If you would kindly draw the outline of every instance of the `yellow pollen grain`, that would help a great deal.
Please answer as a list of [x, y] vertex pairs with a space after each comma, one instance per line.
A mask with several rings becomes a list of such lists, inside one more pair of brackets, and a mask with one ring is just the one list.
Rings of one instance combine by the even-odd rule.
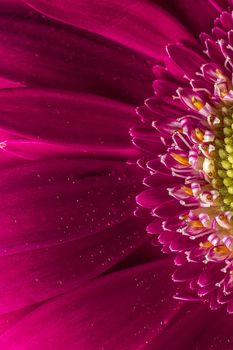
[[228, 155], [227, 151], [223, 150], [225, 149], [220, 148], [218, 151], [218, 154], [221, 159], [227, 159]]
[[223, 168], [223, 169], [228, 170], [230, 170], [232, 168], [231, 163], [227, 160], [223, 160], [222, 159], [221, 164]]
[[224, 127], [223, 130], [223, 132], [226, 137], [230, 137], [232, 134], [232, 129], [229, 127]]
[[184, 156], [179, 155], [174, 153], [171, 153], [171, 156], [179, 163], [183, 165], [187, 165], [186, 166], [190, 165], [189, 162], [188, 158]]
[[233, 145], [233, 141], [232, 137], [225, 137], [224, 139], [224, 143], [227, 145]]
[[225, 177], [223, 180], [224, 185], [227, 187], [232, 186], [233, 184], [233, 179], [229, 177]]
[[199, 100], [194, 96], [192, 96], [191, 100], [193, 105], [198, 109], [196, 110], [200, 110], [204, 107], [204, 103], [200, 100]]
[[228, 117], [224, 117], [223, 121], [225, 126], [227, 126], [231, 127], [232, 123], [232, 119]]
[[200, 244], [200, 247], [207, 248], [212, 247], [212, 244], [208, 241], [204, 241], [206, 242], [200, 242], [199, 246]]
[[233, 169], [229, 169], [231, 170], [227, 170], [227, 176], [231, 178], [233, 178]]
[[204, 135], [200, 129], [198, 128], [195, 129], [195, 134], [198, 141], [202, 142], [204, 137]]
[[223, 199], [224, 204], [228, 205], [232, 205], [231, 204], [233, 201], [233, 197], [231, 196], [227, 196], [224, 198]]
[[233, 164], [233, 154], [230, 154], [228, 157], [228, 161], [232, 164]]
[[185, 193], [191, 196], [193, 196], [193, 193], [191, 188], [186, 186], [183, 186], [182, 189]]
[[229, 153], [233, 153], [233, 146], [230, 144], [226, 144], [225, 147], [226, 152]]
[[226, 246], [219, 246], [214, 248], [214, 252], [221, 254], [224, 254], [229, 252], [229, 251]]
[[204, 227], [202, 223], [198, 220], [192, 220], [194, 221], [190, 221], [189, 224], [189, 225], [193, 227], [200, 228]]

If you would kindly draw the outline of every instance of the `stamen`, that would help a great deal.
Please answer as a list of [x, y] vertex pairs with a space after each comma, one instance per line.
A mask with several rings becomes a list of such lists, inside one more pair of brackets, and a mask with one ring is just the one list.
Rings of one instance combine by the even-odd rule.
[[213, 251], [220, 254], [224, 254], [229, 253], [229, 251], [226, 246], [220, 246], [216, 247], [212, 250], [215, 250]]
[[208, 248], [212, 247], [212, 244], [208, 241], [204, 241], [206, 242], [201, 242], [199, 243], [200, 247], [204, 248]]
[[204, 228], [204, 226], [201, 222], [200, 220], [192, 220], [194, 221], [190, 221], [187, 223], [193, 227], [200, 228]]
[[193, 195], [192, 189], [186, 186], [183, 186], [182, 189], [184, 192], [190, 196], [194, 196]]
[[202, 142], [204, 138], [204, 135], [202, 131], [198, 128], [196, 128], [195, 131], [195, 135], [198, 141]]
[[194, 96], [192, 96], [191, 100], [193, 105], [197, 108], [198, 111], [202, 109], [204, 107], [204, 103], [200, 100], [199, 100]]
[[186, 166], [190, 165], [189, 163], [189, 159], [186, 157], [178, 154], [172, 153], [171, 152], [171, 156], [179, 163]]

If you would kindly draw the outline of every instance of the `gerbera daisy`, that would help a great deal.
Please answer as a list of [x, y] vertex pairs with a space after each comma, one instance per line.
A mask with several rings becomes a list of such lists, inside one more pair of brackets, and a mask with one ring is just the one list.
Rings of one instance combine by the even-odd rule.
[[172, 44], [167, 46], [168, 57], [164, 61], [164, 66], [156, 66], [154, 70], [156, 77], [154, 84], [155, 97], [147, 99], [144, 107], [137, 109], [144, 123], [142, 128], [133, 129], [132, 134], [143, 135], [145, 149], [151, 149], [151, 141], [154, 141], [151, 127], [156, 129], [155, 140], [160, 137], [165, 153], [156, 158], [147, 160], [146, 166], [152, 174], [143, 181], [151, 188], [137, 196], [138, 203], [144, 207], [152, 209], [152, 215], [157, 217], [147, 228], [150, 233], [158, 233], [158, 225], [164, 229], [157, 239], [164, 245], [163, 251], [178, 252], [175, 262], [179, 267], [173, 275], [173, 279], [184, 283], [185, 287], [191, 291], [183, 294], [178, 293], [176, 298], [192, 300], [197, 295], [202, 299], [209, 302], [211, 308], [216, 309], [222, 304], [226, 304], [228, 313], [233, 313], [233, 273], [232, 256], [233, 240], [232, 236], [233, 220], [233, 154], [232, 67], [233, 40], [231, 2], [228, 11], [222, 12], [216, 20], [212, 35], [201, 33], [200, 38], [204, 48], [202, 53], [187, 43]]
[[[178, 0], [168, 4], [163, 1], [118, 1], [91, 2], [75, 0], [0, 1], [1, 77], [1, 206], [1, 257], [0, 294], [1, 328], [0, 344], [2, 349], [71, 349], [121, 349], [232, 349], [232, 317], [222, 308], [214, 312], [204, 303], [188, 303], [184, 299], [206, 300], [212, 309], [225, 302], [231, 312], [231, 280], [231, 173], [231, 41], [231, 4], [226, 1], [198, 1]], [[163, 252], [177, 251], [175, 263], [181, 266], [172, 279], [185, 282], [179, 286], [170, 279], [174, 269], [173, 257], [162, 255], [160, 249], [151, 245], [151, 238], [155, 244], [164, 244]], [[154, 84], [156, 96], [146, 100], [146, 106], [137, 108], [143, 125], [133, 111], [151, 93], [152, 69], [153, 64], [156, 77]], [[197, 42], [200, 32], [208, 32], [201, 35], [203, 47]], [[137, 148], [132, 145], [128, 133], [129, 129]], [[135, 210], [135, 196], [141, 207]], [[144, 193], [142, 182], [149, 187]], [[158, 243], [153, 233], [159, 233]]]

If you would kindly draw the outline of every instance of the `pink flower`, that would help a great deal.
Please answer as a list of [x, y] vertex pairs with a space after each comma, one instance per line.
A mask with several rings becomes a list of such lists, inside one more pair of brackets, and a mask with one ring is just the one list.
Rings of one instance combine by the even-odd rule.
[[[202, 35], [202, 39], [212, 45], [207, 52], [212, 54], [210, 61], [217, 65], [219, 73], [214, 82], [211, 74], [216, 72], [216, 68], [207, 70], [209, 80], [203, 75], [195, 79], [196, 85], [188, 89], [189, 81], [201, 67], [207, 67], [208, 57], [203, 55], [197, 36], [203, 31], [209, 34], [214, 21], [229, 6], [228, 1], [178, 0], [170, 4], [163, 1], [131, 1], [27, 0], [23, 1], [3, 0], [0, 4], [1, 63], [0, 67], [1, 107], [0, 130], [1, 183], [0, 308], [0, 345], [3, 350], [56, 349], [80, 350], [195, 349], [229, 349], [233, 348], [232, 317], [223, 308], [213, 312], [204, 303], [190, 303], [182, 299], [208, 299], [212, 308], [220, 303], [213, 291], [207, 289], [220, 282], [218, 264], [226, 263], [230, 257], [210, 262], [212, 269], [203, 275], [203, 256], [195, 255], [197, 262], [190, 262], [190, 270], [184, 260], [194, 252], [193, 225], [184, 242], [176, 216], [181, 215], [178, 201], [188, 205], [188, 217], [184, 217], [182, 223], [193, 219], [205, 223], [209, 222], [204, 208], [195, 219], [190, 216], [189, 206], [205, 208], [199, 204], [208, 200], [211, 194], [211, 210], [216, 203], [220, 225], [232, 220], [227, 210], [222, 221], [216, 192], [208, 187], [208, 171], [216, 170], [216, 162], [206, 153], [205, 142], [210, 146], [216, 138], [213, 129], [202, 121], [214, 103], [218, 106], [231, 98], [228, 60], [221, 53], [224, 48], [230, 53], [225, 37], [231, 28], [231, 14], [225, 13], [215, 24], [216, 28], [211, 38]], [[176, 264], [182, 266], [173, 278], [186, 281], [179, 287], [170, 279], [174, 269], [173, 257], [160, 254], [160, 248], [151, 245], [152, 236], [146, 233], [146, 226], [149, 233], [160, 233], [159, 240], [164, 246], [164, 251], [177, 251]], [[152, 69], [153, 64], [156, 77], [154, 86], [157, 96], [146, 101], [147, 106], [138, 109], [144, 124], [137, 119], [134, 110], [146, 97], [151, 95]], [[212, 232], [197, 247], [201, 252], [212, 247], [218, 257], [222, 248], [210, 239]], [[177, 175], [185, 171], [185, 176], [195, 176], [195, 181], [183, 185], [184, 178], [170, 176], [170, 167]], [[201, 151], [203, 155], [202, 182], [194, 172], [199, 170]], [[202, 290], [209, 292], [201, 296], [195, 273], [202, 276]], [[228, 228], [223, 228], [224, 244], [227, 250]], [[155, 156], [162, 153], [162, 162], [168, 165], [168, 170], [160, 164]], [[191, 281], [195, 294], [190, 296], [187, 278]], [[142, 206], [135, 211], [135, 197], [141, 192], [137, 200]], [[150, 189], [143, 192], [142, 178]], [[129, 128], [137, 148], [132, 145], [129, 135]], [[157, 215], [151, 224], [151, 210]], [[171, 99], [178, 89], [179, 99]], [[197, 90], [204, 85], [206, 94]], [[139, 168], [135, 165], [140, 153]], [[165, 49], [170, 42], [168, 57]]]
[[[233, 25], [231, 1], [228, 10], [222, 13], [217, 17], [212, 31], [212, 35], [201, 33], [200, 38], [204, 47], [202, 51], [187, 43], [172, 44], [167, 46], [168, 55], [164, 61], [164, 65], [157, 65], [154, 69], [156, 79], [153, 85], [156, 96], [145, 100], [145, 106], [138, 108], [138, 113], [141, 117], [142, 126], [131, 131], [135, 144], [145, 151], [143, 161], [139, 159], [139, 164], [145, 163], [151, 175], [143, 180], [149, 188], [137, 197], [137, 201], [142, 207], [147, 208], [155, 219], [147, 228], [149, 233], [158, 234], [158, 241], [163, 244], [163, 252], [177, 252], [175, 263], [178, 267], [173, 276], [174, 281], [183, 282], [184, 292], [178, 292], [175, 297], [182, 300], [195, 300], [199, 298], [209, 303], [211, 309], [216, 309], [225, 304], [228, 312], [233, 314], [233, 169], [233, 128], [232, 99], [233, 95], [232, 76]], [[161, 138], [161, 147], [155, 144]], [[152, 152], [154, 146], [156, 151]]]

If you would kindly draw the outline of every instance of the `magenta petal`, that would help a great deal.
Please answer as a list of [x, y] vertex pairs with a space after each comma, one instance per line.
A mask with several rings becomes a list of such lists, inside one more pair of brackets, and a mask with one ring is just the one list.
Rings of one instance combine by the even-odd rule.
[[159, 217], [166, 219], [169, 212], [174, 217], [177, 215], [181, 215], [182, 213], [187, 212], [187, 209], [183, 206], [180, 205], [177, 200], [174, 199], [170, 200], [170, 195], [168, 199], [167, 197], [167, 201], [163, 201], [163, 200], [160, 201], [160, 205], [154, 210], [154, 214]]
[[146, 227], [148, 233], [151, 234], [160, 234], [163, 229], [162, 228], [162, 220], [158, 218], [155, 218], [147, 227], [147, 229]]
[[145, 233], [145, 222], [134, 218], [129, 220], [90, 237], [86, 237], [65, 242], [58, 242], [56, 245], [40, 248], [12, 255], [8, 255], [0, 257], [0, 267], [2, 272], [0, 278], [0, 282], [3, 287], [0, 292], [0, 313], [9, 312], [45, 300], [63, 293], [75, 288], [104, 272], [119, 262], [130, 253], [144, 244], [148, 239]]
[[140, 169], [119, 162], [99, 160], [92, 160], [59, 159], [40, 162], [28, 163], [0, 171], [1, 185], [0, 220], [2, 229], [1, 238], [1, 255], [11, 254], [27, 250], [45, 247], [53, 245], [98, 233], [131, 218], [135, 207], [135, 196], [141, 188], [139, 180], [141, 173]]
[[161, 186], [166, 184], [168, 186], [166, 187], [171, 187], [181, 182], [181, 181], [178, 177], [174, 177], [163, 174], [154, 174], [144, 178], [143, 182], [146, 186], [151, 187]]
[[164, 151], [164, 147], [162, 147], [160, 140], [155, 138], [154, 139], [153, 141], [148, 140], [144, 140], [137, 138], [135, 138], [131, 141], [133, 141], [133, 144], [146, 153], [152, 154], [153, 155], [160, 154]]
[[101, 4], [97, 1], [90, 2], [86, 0], [67, 0], [66, 2], [54, 0], [47, 1], [43, 0], [25, 0], [25, 2], [37, 10], [46, 15], [72, 25], [104, 36], [150, 56], [160, 59], [164, 56], [166, 43], [186, 39], [192, 39], [192, 36], [186, 30], [173, 16], [156, 5], [148, 1], [134, 3], [134, 0], [124, 0], [120, 2], [115, 0], [107, 1], [102, 1]]
[[[19, 139], [6, 139], [3, 144], [2, 148], [0, 150], [0, 168], [5, 168], [6, 166], [10, 166], [14, 165], [21, 164], [27, 160], [34, 161], [46, 159], [55, 158], [73, 157], [80, 153], [80, 146], [75, 144], [76, 145], [68, 144], [63, 144], [41, 141]], [[122, 152], [119, 150], [119, 154]]]
[[48, 87], [56, 89], [61, 88], [95, 93], [99, 95], [110, 96], [116, 96], [123, 100], [141, 104], [146, 94], [151, 95], [151, 81], [154, 75], [151, 71], [152, 61], [139, 53], [106, 39], [65, 26], [63, 27], [58, 24], [34, 20], [34, 17], [28, 16], [24, 19], [14, 14], [12, 21], [12, 16], [0, 16], [0, 27], [1, 55], [0, 76], [27, 85]]
[[206, 49], [209, 56], [212, 61], [220, 65], [221, 66], [225, 67], [225, 58], [222, 52], [219, 44], [214, 41], [210, 39], [207, 39], [205, 43], [206, 45]]
[[[197, 38], [201, 32], [210, 32], [213, 26], [215, 18], [219, 15], [219, 11], [227, 9], [228, 5], [227, 0], [198, 0], [194, 1], [190, 0], [177, 0], [169, 2], [164, 2], [164, 0], [156, 0], [163, 6], [168, 9], [171, 13], [175, 14], [179, 19]], [[216, 5], [215, 7], [210, 3], [215, 3]]]
[[0, 262], [2, 272], [0, 276], [0, 284], [5, 287], [0, 289], [0, 312], [7, 312], [46, 299], [70, 289], [95, 277], [118, 262], [148, 239], [146, 235], [145, 228], [148, 221], [140, 220], [133, 217], [133, 212], [135, 208], [135, 194], [142, 190], [138, 179], [140, 169], [128, 166], [123, 162], [88, 160], [59, 159], [40, 162], [27, 163], [23, 165], [0, 171], [1, 185], [0, 219], [1, 229], [1, 239]]
[[231, 14], [227, 12], [223, 12], [222, 14], [221, 12], [220, 19], [221, 23], [223, 27], [226, 31], [228, 31], [232, 28], [233, 22], [232, 23], [232, 18]]
[[10, 313], [1, 314], [0, 317], [0, 336], [8, 329], [12, 327], [13, 325], [17, 323], [21, 320], [27, 315], [38, 307], [38, 305], [35, 305], [14, 311]]
[[201, 269], [201, 262], [199, 265], [198, 263], [194, 264], [187, 262], [186, 264], [181, 266], [174, 272], [173, 276], [172, 276], [174, 281], [181, 281], [179, 282], [187, 281], [191, 280], [196, 277], [199, 276]]
[[156, 95], [159, 96], [165, 96], [175, 94], [175, 92], [177, 88], [177, 82], [168, 80], [160, 80], [158, 79], [153, 82], [153, 87]]
[[227, 34], [223, 29], [218, 27], [214, 27], [212, 31], [213, 35], [213, 36], [216, 40], [223, 39], [227, 39]]
[[170, 176], [170, 170], [164, 166], [161, 162], [159, 158], [155, 159], [149, 160], [147, 164], [148, 168], [157, 174], [157, 173], [163, 175], [161, 176], [165, 175], [166, 177]]
[[146, 208], [155, 208], [161, 205], [161, 203], [168, 201], [170, 199], [169, 195], [167, 191], [167, 187], [165, 186], [160, 186], [162, 187], [152, 188], [148, 189], [138, 195], [136, 199], [138, 204]]
[[181, 311], [173, 324], [173, 326], [168, 328], [160, 337], [151, 342], [150, 346], [145, 349], [150, 350], [162, 350], [166, 349], [177, 350], [193, 350], [197, 349], [206, 350], [215, 349], [228, 350], [232, 349], [233, 342], [232, 331], [232, 316], [226, 314], [226, 310], [221, 310], [213, 312], [204, 305], [195, 302], [188, 306]]
[[57, 147], [65, 148], [65, 144], [74, 145], [73, 150], [77, 154], [84, 156], [91, 155], [91, 156], [104, 155], [127, 159], [138, 151], [131, 144], [128, 130], [135, 122], [134, 110], [131, 106], [96, 96], [76, 93], [56, 92], [45, 90], [15, 89], [17, 90], [5, 90], [1, 92], [0, 100], [2, 115], [0, 122], [0, 128], [12, 132], [22, 138], [27, 138], [37, 141], [45, 141], [57, 144]]
[[23, 86], [23, 85], [18, 82], [15, 82], [11, 80], [6, 79], [2, 77], [0, 77], [0, 89], [16, 88], [24, 87]]
[[150, 98], [145, 101], [146, 105], [152, 111], [158, 116], [161, 118], [161, 114], [164, 118], [171, 118], [175, 119], [176, 117], [180, 117], [182, 114], [187, 113], [181, 101], [180, 101], [176, 99], [175, 100], [170, 96], [169, 96], [162, 99], [161, 97], [154, 97]]
[[181, 306], [182, 305], [171, 297], [174, 291], [167, 272], [171, 271], [170, 258], [116, 273], [98, 280], [85, 288], [74, 291], [47, 303], [20, 322], [0, 338], [0, 344], [3, 350], [9, 350], [16, 346], [17, 350], [38, 349], [49, 349], [66, 350], [83, 349], [88, 350], [97, 349], [128, 350], [143, 349], [145, 344], [150, 344], [151, 340], [159, 336], [163, 331], [165, 327], [169, 327]]
[[[206, 61], [203, 56], [202, 56], [198, 53], [197, 52], [197, 48], [193, 49], [186, 46], [184, 45], [178, 44], [176, 45], [169, 45], [167, 49], [170, 56], [177, 65], [183, 70], [185, 75], [189, 78], [192, 78], [196, 77], [196, 73], [200, 68], [202, 64], [206, 63]], [[198, 47], [200, 52], [201, 52], [201, 47]]]
[[177, 234], [177, 237], [171, 241], [170, 247], [171, 251], [177, 252], [187, 250], [187, 251], [195, 247], [195, 243], [187, 237], [179, 235], [179, 237]]
[[159, 241], [161, 244], [165, 244], [166, 245], [170, 244], [171, 240], [175, 239], [177, 237], [177, 233], [175, 232], [163, 230], [161, 230], [161, 234], [159, 236]]
[[27, 7], [23, 4], [21, 0], [0, 0], [0, 8], [1, 14], [25, 15], [26, 13], [28, 16], [28, 11]]

